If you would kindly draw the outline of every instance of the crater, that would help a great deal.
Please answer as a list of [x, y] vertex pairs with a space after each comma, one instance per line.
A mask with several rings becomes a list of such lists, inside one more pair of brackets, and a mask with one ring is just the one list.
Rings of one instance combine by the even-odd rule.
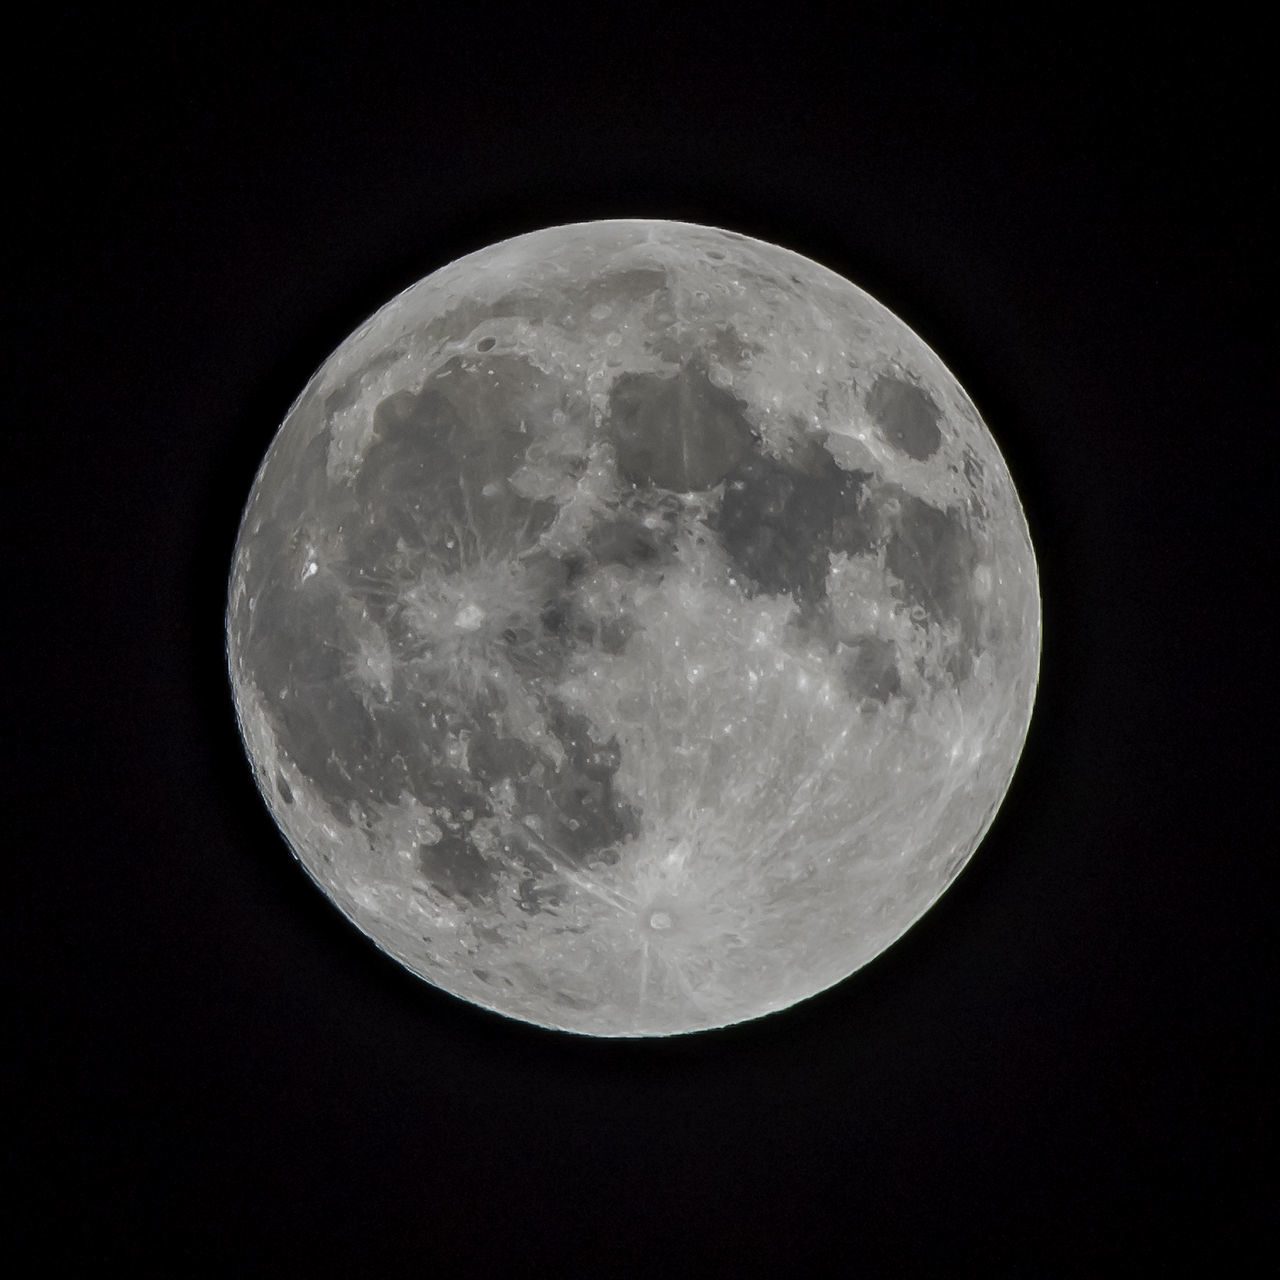
[[940, 428], [941, 412], [932, 397], [916, 384], [889, 374], [881, 374], [876, 379], [867, 397], [866, 408], [885, 438], [891, 445], [915, 460], [923, 461], [933, 456], [941, 445], [942, 435]]

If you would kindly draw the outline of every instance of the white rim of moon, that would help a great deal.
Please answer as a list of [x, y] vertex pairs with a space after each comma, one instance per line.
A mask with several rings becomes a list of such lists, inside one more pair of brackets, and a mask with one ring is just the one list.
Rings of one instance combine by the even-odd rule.
[[721, 1027], [778, 1011], [834, 985], [881, 953], [927, 911], [974, 853], [1006, 793], [1028, 732], [1039, 669], [1041, 624], [1036, 562], [1023, 512], [998, 447], [956, 379], [911, 329], [855, 285], [803, 256], [732, 231], [663, 220], [620, 219], [544, 228], [467, 254], [399, 294], [336, 348], [291, 407], [256, 476], [238, 535], [227, 598], [227, 660], [239, 726], [263, 797], [298, 860], [334, 904], [385, 952], [423, 979], [471, 1003], [539, 1026], [596, 1036], [669, 1035]]

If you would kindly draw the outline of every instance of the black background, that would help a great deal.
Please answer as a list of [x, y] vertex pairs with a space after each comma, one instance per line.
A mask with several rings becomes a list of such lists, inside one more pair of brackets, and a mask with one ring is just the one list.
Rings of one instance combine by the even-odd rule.
[[[52, 7], [11, 41], [7, 96], [10, 332], [5, 449], [14, 657], [9, 660], [11, 1025], [9, 1243], [55, 1265], [131, 1262], [154, 1274], [618, 1274], [639, 1266], [711, 1274], [952, 1274], [1036, 1275], [1200, 1260], [1233, 1273], [1276, 1229], [1273, 957], [1265, 943], [1274, 824], [1263, 825], [1270, 691], [1273, 500], [1258, 485], [1275, 422], [1275, 323], [1264, 304], [1276, 202], [1259, 33], [1223, 20], [989, 21], [839, 7], [845, 26], [796, 6], [762, 20], [748, 5], [703, 17], [665, 8], [601, 13], [421, 7], [135, 19]], [[792, 247], [852, 278], [909, 322], [956, 372], [993, 429], [1024, 501], [1041, 564], [1045, 638], [1037, 715], [1010, 795], [973, 863], [941, 903], [896, 947], [841, 987], [758, 1024], [665, 1042], [597, 1042], [542, 1032], [474, 1009], [411, 978], [349, 928], [293, 863], [253, 788], [223, 675], [222, 608], [235, 527], [259, 461], [294, 395], [340, 339], [395, 292], [466, 251], [544, 225], [614, 215], [707, 221]]]

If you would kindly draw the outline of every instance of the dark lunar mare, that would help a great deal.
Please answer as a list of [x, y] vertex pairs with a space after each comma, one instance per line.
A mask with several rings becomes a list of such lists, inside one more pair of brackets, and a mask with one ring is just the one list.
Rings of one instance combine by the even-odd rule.
[[757, 446], [742, 456], [727, 474], [723, 499], [708, 523], [719, 536], [729, 559], [751, 592], [792, 596], [808, 615], [825, 596], [830, 552], [858, 553], [872, 548], [874, 533], [860, 501], [871, 474], [842, 470], [817, 441], [808, 441], [795, 460], [779, 460]]
[[569, 332], [579, 330], [590, 321], [590, 310], [601, 303], [614, 308], [624, 308], [666, 299], [669, 281], [666, 271], [658, 267], [635, 267], [612, 271], [583, 280], [563, 279], [543, 281], [536, 290], [526, 287], [514, 289], [487, 303], [464, 297], [426, 324], [419, 337], [425, 346], [463, 342], [480, 326], [494, 320], [518, 318], [536, 325], [552, 317]]
[[[708, 522], [750, 594], [790, 595], [799, 607], [801, 628], [806, 633], [849, 649], [844, 666], [850, 693], [883, 702], [901, 690], [901, 680], [886, 643], [871, 636], [837, 636], [825, 605], [831, 554], [883, 554], [895, 595], [936, 624], [958, 627], [961, 640], [948, 657], [949, 671], [958, 680], [969, 673], [981, 621], [970, 583], [979, 555], [962, 511], [936, 507], [867, 471], [841, 469], [815, 434], [786, 458], [775, 457], [758, 446], [739, 458], [726, 477], [723, 498]], [[917, 390], [908, 386], [904, 392], [884, 392], [880, 398], [922, 425], [927, 410], [906, 393]]]
[[[868, 472], [841, 470], [815, 432], [783, 459], [765, 452], [736, 397], [711, 383], [704, 364], [689, 360], [676, 374], [620, 374], [602, 428], [615, 449], [623, 495], [587, 532], [580, 552], [557, 558], [537, 550], [537, 538], [555, 519], [556, 504], [527, 498], [506, 483], [527, 457], [530, 421], [583, 410], [559, 383], [517, 357], [493, 352], [449, 359], [418, 392], [389, 395], [375, 411], [373, 436], [354, 480], [335, 484], [326, 473], [331, 433], [319, 427], [305, 448], [280, 451], [273, 468], [290, 467], [288, 482], [259, 486], [276, 501], [247, 540], [246, 600], [232, 622], [282, 751], [342, 824], [367, 826], [409, 794], [430, 810], [441, 834], [418, 848], [419, 869], [440, 892], [476, 904], [490, 900], [506, 885], [526, 912], [557, 905], [556, 871], [609, 859], [640, 830], [641, 814], [616, 793], [619, 747], [548, 693], [579, 649], [621, 653], [639, 622], [626, 613], [604, 618], [583, 609], [577, 587], [600, 565], [656, 582], [676, 555], [677, 533], [688, 518], [681, 495], [724, 487], [709, 524], [748, 594], [790, 595], [800, 608], [801, 627], [838, 652], [849, 696], [864, 704], [888, 702], [903, 687], [893, 645], [875, 636], [836, 636], [825, 606], [830, 554], [882, 552], [903, 601], [975, 638], [978, 620], [968, 584], [976, 553], [960, 513], [936, 508]], [[403, 609], [404, 588], [413, 582], [448, 580], [483, 563], [514, 563], [520, 557], [521, 595], [497, 629], [457, 641], [437, 664]], [[914, 385], [881, 377], [872, 387], [867, 407], [891, 442], [916, 457], [932, 447], [937, 407]], [[359, 683], [352, 661], [371, 622], [383, 628], [393, 655], [389, 698]], [[511, 734], [507, 690], [516, 684], [532, 693], [562, 759]], [[303, 541], [340, 531], [341, 553], [312, 581], [296, 573]], [[505, 787], [526, 824], [507, 831], [497, 848], [479, 834]], [[953, 660], [957, 679], [965, 672], [970, 645], [959, 645]], [[449, 764], [451, 746], [466, 742], [465, 766]], [[286, 805], [293, 795], [285, 782], [277, 790]]]
[[852, 695], [885, 705], [891, 697], [900, 693], [902, 688], [901, 676], [897, 664], [897, 647], [892, 641], [875, 636], [863, 636], [852, 640], [843, 656], [842, 671], [847, 691]]
[[[596, 564], [652, 566], [670, 555], [670, 519], [646, 526], [641, 503], [594, 527], [579, 562], [565, 562], [537, 550], [537, 538], [555, 518], [556, 504], [526, 498], [505, 483], [525, 459], [531, 439], [526, 423], [569, 403], [561, 387], [521, 360], [500, 356], [449, 360], [418, 393], [392, 394], [375, 411], [373, 437], [353, 482], [334, 484], [325, 473], [331, 437], [326, 427], [293, 459], [290, 483], [261, 489], [280, 497], [247, 540], [246, 598], [232, 624], [281, 750], [341, 824], [368, 826], [408, 794], [430, 809], [440, 835], [417, 848], [421, 872], [441, 892], [476, 904], [490, 899], [515, 872], [514, 894], [526, 911], [554, 905], [554, 871], [605, 858], [639, 830], [639, 814], [614, 791], [620, 759], [616, 741], [601, 740], [588, 721], [546, 694], [575, 650], [589, 644], [617, 652], [627, 641], [627, 618], [571, 622], [571, 582]], [[482, 563], [513, 563], [519, 555], [522, 601], [560, 601], [566, 615], [559, 627], [516, 600], [499, 630], [462, 638], [436, 659], [404, 612], [404, 588], [416, 581], [445, 581]], [[559, 760], [509, 732], [507, 689], [522, 685], [542, 708], [545, 729], [563, 748]], [[384, 629], [393, 657], [389, 698], [359, 683], [352, 660], [372, 622]], [[492, 817], [495, 789], [511, 787], [525, 822], [498, 849], [482, 842], [477, 825]], [[302, 577], [300, 545], [340, 531], [341, 554], [313, 576]], [[449, 764], [450, 747], [466, 743], [465, 768]], [[286, 782], [276, 789], [284, 804], [294, 800]]]
[[706, 490], [720, 482], [752, 447], [753, 436], [742, 401], [712, 383], [703, 364], [690, 360], [675, 375], [631, 372], [620, 374], [612, 384], [604, 431], [615, 447], [620, 478], [638, 488], [656, 488], [681, 493]]
[[889, 443], [916, 460], [922, 461], [934, 456], [941, 444], [941, 411], [930, 395], [916, 384], [888, 374], [881, 374], [875, 380], [866, 399], [867, 410]]

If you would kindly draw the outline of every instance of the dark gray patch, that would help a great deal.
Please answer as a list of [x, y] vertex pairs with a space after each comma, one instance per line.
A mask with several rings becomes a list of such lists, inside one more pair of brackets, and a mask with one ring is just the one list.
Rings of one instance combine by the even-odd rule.
[[958, 625], [960, 641], [946, 658], [945, 667], [956, 681], [965, 679], [971, 671], [981, 626], [981, 609], [972, 592], [972, 574], [981, 558], [962, 511], [953, 508], [939, 509], [893, 485], [884, 485], [875, 495], [883, 525], [886, 569], [901, 582], [900, 597], [909, 605], [922, 609], [927, 618], [936, 623]]
[[619, 616], [602, 619], [598, 625], [597, 644], [606, 653], [616, 655], [622, 653], [631, 637], [638, 629], [638, 623], [628, 615]]
[[689, 363], [674, 375], [629, 372], [618, 376], [611, 389], [605, 431], [616, 448], [620, 475], [631, 485], [685, 492], [709, 489], [723, 479], [751, 447], [752, 434], [741, 401], [709, 381], [705, 368]]
[[449, 896], [461, 898], [473, 905], [478, 905], [492, 895], [499, 885], [499, 876], [461, 828], [446, 830], [439, 841], [431, 845], [424, 844], [419, 847], [419, 863], [423, 873], [432, 884]]
[[746, 454], [729, 474], [720, 508], [709, 521], [734, 566], [754, 590], [774, 595], [790, 594], [799, 604], [812, 606], [825, 597], [830, 551], [855, 554], [871, 548], [874, 532], [860, 502], [870, 473], [841, 470], [827, 452], [813, 445], [787, 463], [756, 450]]
[[511, 941], [502, 925], [487, 925], [476, 920], [471, 926], [471, 930], [478, 942], [494, 947], [504, 947]]
[[531, 773], [538, 758], [537, 751], [523, 740], [480, 732], [471, 739], [468, 749], [468, 763], [475, 776], [491, 788], [505, 779], [523, 778]]
[[988, 515], [987, 504], [983, 497], [985, 472], [982, 464], [971, 447], [965, 447], [962, 459], [963, 474], [970, 487], [967, 504], [975, 519], [980, 522], [985, 521]]
[[563, 673], [571, 648], [564, 637], [541, 625], [538, 619], [513, 616], [498, 635], [499, 657], [505, 661], [522, 683], [535, 685], [558, 680]]
[[516, 889], [516, 905], [524, 914], [535, 915], [563, 904], [564, 897], [563, 885], [551, 883], [539, 883], [529, 876], [520, 880]]
[[660, 268], [634, 268], [605, 274], [583, 281], [573, 281], [560, 284], [550, 280], [534, 288], [519, 286], [489, 304], [465, 297], [446, 312], [432, 319], [423, 330], [423, 339], [429, 344], [464, 341], [481, 324], [495, 319], [520, 318], [535, 322], [548, 320], [571, 327], [585, 318], [591, 307], [601, 302], [626, 307], [639, 303], [651, 295], [668, 287], [667, 273]]
[[717, 327], [713, 340], [707, 349], [721, 364], [739, 366], [753, 353], [758, 354], [762, 349], [758, 343], [749, 342], [731, 325]]
[[407, 790], [425, 804], [451, 815], [470, 811], [481, 816], [489, 812], [488, 803], [472, 776], [447, 762], [446, 755], [450, 746], [464, 731], [479, 738], [495, 714], [478, 704], [473, 711], [451, 706], [440, 696], [418, 695], [370, 713], [376, 732], [375, 748], [378, 755], [369, 762], [359, 761], [358, 777], [370, 773], [380, 782], [379, 795], [390, 793], [392, 801]]
[[532, 440], [525, 422], [565, 398], [558, 388], [525, 361], [509, 355], [469, 358], [456, 357], [436, 372], [420, 393], [398, 392], [381, 401], [374, 415], [374, 435], [354, 484], [361, 520], [348, 532], [347, 543], [352, 564], [376, 569], [387, 561], [400, 539], [411, 549], [427, 551], [444, 572], [455, 571], [481, 557], [505, 557], [528, 549], [556, 515], [554, 502], [527, 499], [505, 483], [521, 464]]
[[660, 268], [637, 268], [612, 272], [580, 284], [576, 282], [565, 287], [564, 298], [569, 307], [589, 310], [592, 306], [602, 303], [626, 309], [668, 286], [667, 273]]
[[854, 696], [871, 699], [882, 704], [901, 692], [902, 687], [900, 674], [897, 665], [897, 648], [892, 641], [873, 636], [867, 636], [856, 640], [842, 657], [841, 667], [847, 691]]
[[888, 442], [915, 460], [926, 460], [938, 451], [942, 440], [940, 427], [941, 413], [933, 398], [916, 384], [888, 374], [881, 374], [876, 379], [867, 397], [866, 408]]
[[334, 414], [356, 405], [365, 392], [374, 375], [390, 370], [404, 355], [404, 349], [394, 344], [372, 355], [366, 360], [361, 362], [356, 372], [348, 374], [341, 382], [324, 396], [323, 405], [326, 418], [331, 420]]
[[292, 790], [281, 773], [277, 771], [275, 779], [278, 793], [282, 800], [287, 804], [293, 804], [294, 798]]
[[464, 774], [445, 761], [449, 744], [465, 730], [475, 737], [486, 774], [499, 773], [505, 761], [497, 750], [484, 757], [506, 701], [499, 682], [487, 681], [471, 692], [464, 708], [443, 684], [426, 691], [409, 686], [403, 668], [396, 669], [390, 703], [367, 702], [350, 671], [351, 656], [358, 647], [331, 588], [296, 589], [277, 582], [262, 593], [253, 617], [248, 667], [260, 691], [281, 750], [340, 821], [347, 825], [398, 801], [405, 792], [450, 813], [488, 812], [479, 776]]
[[587, 615], [572, 592], [567, 591], [557, 595], [547, 602], [540, 614], [540, 621], [543, 628], [557, 643], [567, 649], [593, 644], [597, 634], [597, 623]]
[[349, 640], [333, 608], [318, 592], [300, 593], [276, 581], [262, 591], [253, 614], [246, 659], [253, 679], [260, 691], [280, 747], [341, 821], [350, 821], [350, 806], [365, 791], [340, 762], [353, 749], [361, 761], [376, 742], [376, 731], [366, 707], [345, 684], [345, 657]]
[[683, 497], [677, 494], [653, 489], [632, 489], [623, 494], [620, 501], [624, 519], [639, 520], [653, 533], [660, 538], [665, 548], [673, 547], [676, 533], [683, 526], [686, 510]]
[[598, 523], [589, 530], [587, 537], [587, 549], [599, 564], [614, 564], [631, 569], [651, 568], [670, 558], [670, 539], [660, 530], [654, 530], [635, 518], [625, 518]]
[[[570, 653], [582, 647], [597, 647], [614, 654], [621, 652], [637, 624], [627, 615], [599, 617], [585, 609], [577, 594], [577, 586], [597, 559], [593, 556], [573, 556], [562, 561], [563, 577], [548, 595], [539, 615], [539, 628], [530, 631], [529, 645], [547, 650], [558, 662], [557, 670], [561, 670]], [[635, 568], [663, 563], [670, 555], [658, 534], [653, 542], [635, 541], [619, 531], [610, 530], [597, 548], [600, 553], [599, 562], [629, 565]]]
[[971, 575], [977, 563], [977, 552], [961, 515], [955, 510], [938, 508], [898, 489], [894, 495], [897, 509], [889, 519], [890, 531], [886, 548], [886, 568], [902, 582], [907, 601], [922, 606], [935, 621], [961, 621], [972, 604]]
[[[476, 903], [491, 897], [501, 878], [500, 867], [522, 867], [543, 884], [537, 889], [531, 881], [518, 889], [520, 907], [530, 912], [558, 903], [558, 890], [545, 882], [565, 863], [578, 867], [615, 857], [615, 846], [639, 833], [639, 815], [613, 791], [621, 754], [615, 738], [601, 743], [592, 733], [589, 721], [554, 701], [547, 706], [547, 728], [560, 740], [565, 756], [558, 763], [525, 741], [506, 735], [494, 716], [473, 715], [465, 718], [469, 733], [466, 773], [442, 762], [443, 745], [417, 756], [403, 734], [397, 743], [385, 738], [379, 745], [384, 757], [420, 763], [411, 780], [411, 791], [433, 809], [444, 834], [439, 842], [421, 847], [418, 860], [424, 875], [443, 892]], [[472, 835], [475, 822], [494, 813], [489, 797], [504, 780], [512, 784], [530, 826], [507, 832], [501, 839], [501, 853], [492, 863], [476, 848]], [[435, 728], [457, 734], [459, 714], [437, 714]], [[402, 727], [409, 731], [426, 718], [405, 716]]]
[[535, 320], [541, 318], [546, 309], [546, 300], [538, 293], [527, 290], [514, 290], [490, 303], [481, 303], [471, 298], [463, 298], [453, 307], [429, 321], [422, 332], [422, 340], [428, 345], [446, 342], [459, 342], [467, 338], [479, 324], [493, 319], [516, 318]]
[[546, 843], [578, 866], [639, 834], [641, 815], [614, 790], [614, 782], [620, 763], [620, 749], [615, 737], [601, 743], [593, 734], [590, 721], [553, 699], [549, 705], [548, 728], [562, 744], [566, 757], [560, 765], [549, 770], [544, 786], [524, 786], [522, 800], [540, 818]]

